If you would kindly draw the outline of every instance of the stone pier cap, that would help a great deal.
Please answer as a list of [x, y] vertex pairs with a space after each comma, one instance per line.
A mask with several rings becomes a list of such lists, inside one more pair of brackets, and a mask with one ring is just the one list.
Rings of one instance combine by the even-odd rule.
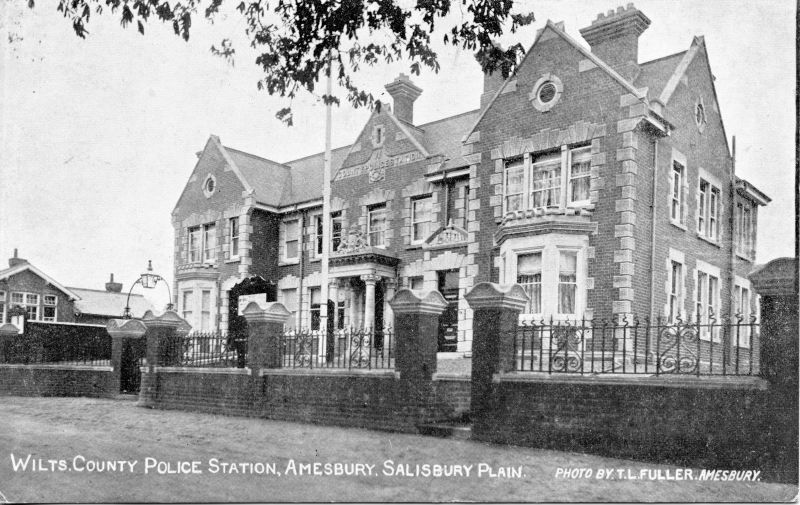
[[174, 311], [168, 310], [160, 314], [156, 314], [151, 310], [146, 311], [141, 320], [146, 328], [175, 328], [177, 334], [186, 334], [192, 329], [191, 325], [182, 318]]
[[438, 291], [412, 290], [407, 288], [403, 288], [398, 291], [389, 303], [395, 314], [418, 313], [440, 315], [448, 305], [443, 296]]
[[251, 301], [242, 312], [243, 317], [249, 322], [264, 322], [285, 323], [287, 319], [291, 316], [291, 312], [286, 309], [284, 305], [278, 302], [270, 302], [260, 303], [255, 301]]
[[145, 324], [140, 319], [110, 319], [106, 324], [107, 331], [111, 337], [140, 338], [145, 335], [147, 328]]
[[501, 285], [496, 283], [482, 282], [474, 287], [465, 297], [471, 309], [508, 309], [520, 311], [525, 307], [529, 299], [523, 288], [518, 284]]

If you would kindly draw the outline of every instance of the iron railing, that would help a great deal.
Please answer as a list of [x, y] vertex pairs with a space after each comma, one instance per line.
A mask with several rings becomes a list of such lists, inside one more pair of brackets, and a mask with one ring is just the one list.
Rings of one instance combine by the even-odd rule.
[[395, 365], [394, 336], [392, 329], [375, 330], [350, 328], [326, 332], [302, 329], [285, 331], [281, 338], [281, 348], [283, 352], [282, 367], [290, 368], [370, 369], [393, 369]]
[[598, 320], [564, 321], [544, 320], [519, 323], [514, 336], [514, 370], [529, 372], [591, 374], [641, 374], [664, 375], [668, 374], [709, 375], [755, 375], [759, 372], [758, 337], [760, 326], [754, 317], [747, 319], [738, 314], [731, 317], [711, 317], [687, 321], [677, 318], [673, 321], [658, 317], [654, 320], [624, 317], [616, 321]]
[[214, 368], [242, 368], [246, 367], [247, 343], [247, 335], [229, 334], [221, 332], [194, 332], [184, 336], [174, 336], [167, 338], [159, 348], [158, 364], [164, 366]]
[[105, 327], [94, 325], [85, 325], [50, 323], [26, 321], [24, 333], [0, 339], [0, 363], [9, 364], [49, 364], [106, 366], [110, 365], [111, 353], [111, 338]]

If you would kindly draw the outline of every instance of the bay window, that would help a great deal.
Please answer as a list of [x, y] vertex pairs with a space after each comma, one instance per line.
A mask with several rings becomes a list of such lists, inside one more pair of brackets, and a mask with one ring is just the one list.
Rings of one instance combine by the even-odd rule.
[[575, 314], [576, 305], [575, 301], [577, 288], [577, 251], [559, 251], [559, 273], [558, 296], [558, 314]]
[[211, 320], [211, 290], [201, 290], [201, 296], [200, 331], [204, 332], [211, 331], [212, 327]]
[[588, 236], [559, 234], [514, 237], [505, 241], [501, 246], [501, 283], [518, 283], [528, 296], [528, 301], [521, 314], [520, 319], [535, 322], [552, 317], [558, 320], [576, 320], [582, 318], [586, 309], [587, 275], [587, 258]]
[[542, 252], [522, 254], [517, 256], [517, 273], [516, 282], [522, 286], [529, 298], [525, 309], [525, 313], [538, 314], [542, 313], [541, 300], [542, 266]]
[[505, 213], [529, 209], [588, 205], [590, 200], [591, 148], [587, 146], [570, 149], [564, 146], [560, 151], [530, 155], [506, 161], [504, 176], [504, 199]]

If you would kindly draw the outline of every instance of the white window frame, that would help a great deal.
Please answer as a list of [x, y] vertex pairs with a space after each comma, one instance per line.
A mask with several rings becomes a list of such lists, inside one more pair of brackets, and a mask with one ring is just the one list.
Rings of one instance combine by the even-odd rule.
[[[520, 321], [538, 322], [543, 319], [548, 321], [551, 317], [555, 320], [581, 320], [586, 313], [588, 284], [587, 250], [589, 245], [587, 236], [553, 233], [549, 234], [508, 239], [501, 245], [502, 283], [516, 283], [518, 276], [518, 264], [520, 255], [542, 253], [541, 272], [541, 313], [520, 313]], [[572, 251], [577, 253], [576, 276], [575, 312], [568, 314], [558, 312], [559, 261], [561, 251]]]
[[[58, 304], [58, 297], [55, 295], [42, 295], [42, 309], [41, 320], [44, 321], [56, 322], [58, 312], [57, 308]], [[53, 316], [46, 316], [45, 312], [47, 308], [53, 308]], [[48, 303], [48, 298], [52, 298], [52, 303]]]
[[202, 226], [198, 225], [198, 226], [187, 227], [187, 247], [188, 251], [187, 256], [187, 261], [190, 263], [198, 263], [202, 262], [203, 254], [202, 236], [203, 236]]
[[310, 216], [313, 229], [312, 256], [314, 258], [322, 258], [323, 240], [323, 231], [322, 227], [323, 223], [323, 217], [321, 213], [315, 213]]
[[[670, 247], [668, 250], [668, 255], [665, 262], [666, 275], [665, 290], [666, 301], [664, 305], [663, 314], [667, 322], [674, 322], [676, 316], [680, 316], [683, 321], [687, 321], [687, 314], [685, 309], [686, 291], [686, 281], [687, 271], [685, 258], [685, 254], [681, 251]], [[673, 270], [672, 266], [673, 262], [681, 265], [680, 273], [681, 277], [677, 281], [678, 293], [673, 292]], [[675, 304], [671, 303], [674, 296]], [[677, 306], [675, 309], [673, 305]]]
[[[426, 196], [415, 197], [411, 199], [411, 244], [418, 244], [424, 242], [430, 235], [432, 231], [432, 206], [433, 200], [431, 195], [424, 195]], [[417, 211], [417, 204], [423, 204], [427, 205], [427, 216], [425, 220], [418, 220]], [[416, 232], [418, 225], [422, 225], [422, 231], [418, 237]]]
[[240, 240], [241, 229], [240, 228], [240, 216], [235, 216], [228, 219], [229, 256], [230, 260], [239, 259], [241, 245]]
[[[216, 261], [217, 251], [217, 237], [216, 222], [202, 224], [202, 251], [201, 255], [203, 263], [212, 263]], [[208, 245], [213, 242], [213, 245]]]
[[[522, 201], [519, 210], [540, 209], [547, 208], [533, 205], [534, 182], [534, 174], [537, 168], [552, 163], [553, 159], [543, 160], [554, 156], [560, 160], [560, 169], [558, 183], [557, 204], [547, 206], [551, 208], [577, 208], [586, 206], [591, 204], [590, 190], [587, 194], [587, 199], [572, 201], [572, 188], [576, 179], [591, 178], [590, 172], [579, 177], [572, 177], [572, 165], [574, 157], [586, 158], [582, 161], [589, 161], [591, 168], [591, 146], [561, 146], [560, 152], [549, 151], [534, 153], [529, 153], [520, 158], [510, 158], [504, 162], [503, 179], [503, 214], [516, 211], [510, 210], [508, 203], [510, 197], [521, 196]], [[520, 166], [522, 160], [523, 182], [522, 191], [510, 195], [508, 181], [509, 169], [519, 170]], [[552, 189], [537, 189], [536, 192], [543, 191], [548, 191]]]
[[[191, 324], [194, 318], [193, 315], [195, 311], [194, 294], [194, 290], [190, 289], [185, 289], [181, 291], [180, 305], [181, 315], [182, 318]], [[188, 300], [191, 306], [187, 308], [187, 294], [188, 296]]]
[[[41, 318], [42, 314], [40, 304], [41, 296], [37, 293], [14, 291], [11, 294], [11, 300], [9, 303], [20, 306], [26, 313], [27, 320], [36, 321], [42, 320]], [[35, 308], [36, 317], [32, 318], [27, 315], [29, 307]], [[13, 296], [17, 294], [22, 295], [22, 302], [13, 302]], [[30, 296], [35, 297], [35, 303], [28, 302], [28, 297]]]
[[686, 165], [678, 160], [673, 160], [670, 172], [669, 214], [671, 222], [680, 227], [684, 227], [685, 213], [684, 209], [685, 203], [685, 193], [684, 189], [686, 178]]
[[721, 325], [721, 294], [722, 272], [720, 268], [697, 259], [694, 277], [693, 309], [694, 315], [693, 323], [699, 320], [700, 328], [700, 339], [705, 340], [711, 340], [715, 343], [721, 343], [721, 327], [715, 327], [710, 333], [708, 325], [712, 322], [709, 317], [713, 311], [714, 325]]
[[[367, 208], [367, 236], [369, 245], [375, 247], [386, 247], [386, 232], [388, 229], [388, 216], [385, 203], [377, 205]], [[382, 213], [384, 217], [383, 220], [384, 226], [382, 230], [373, 230], [372, 228], [373, 214]], [[380, 240], [373, 239], [373, 236], [380, 238]]]
[[[750, 348], [751, 344], [751, 316], [759, 312], [753, 310], [755, 295], [750, 284], [749, 280], [735, 275], [734, 300], [734, 316], [731, 321], [737, 323], [736, 314], [741, 314], [742, 317], [738, 342], [738, 347], [743, 348]], [[736, 335], [731, 335], [731, 344], [734, 349], [737, 345]], [[745, 300], [741, 299], [746, 291], [747, 295]]]
[[[330, 236], [331, 244], [330, 251], [335, 253], [336, 249], [336, 242], [338, 239], [340, 246], [344, 237], [343, 236], [343, 216], [341, 212], [335, 212], [330, 214]], [[337, 220], [339, 223], [339, 230], [337, 235], [334, 225]]]
[[718, 180], [702, 168], [699, 168], [699, 175], [697, 189], [697, 234], [702, 238], [715, 243], [719, 242], [720, 236], [720, 220], [722, 212], [721, 185]]
[[[289, 263], [298, 262], [300, 257], [300, 238], [302, 231], [299, 216], [291, 219], [287, 219], [282, 222], [282, 234], [283, 256], [283, 261]], [[289, 248], [288, 246], [290, 242], [297, 242], [296, 253], [294, 256], [289, 256]], [[294, 223], [296, 231], [296, 236], [294, 236], [293, 240], [289, 240], [289, 228], [292, 223]]]

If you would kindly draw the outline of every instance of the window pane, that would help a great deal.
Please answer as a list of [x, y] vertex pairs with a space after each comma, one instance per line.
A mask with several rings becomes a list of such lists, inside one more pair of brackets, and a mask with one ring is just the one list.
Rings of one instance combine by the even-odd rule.
[[239, 217], [235, 217], [230, 219], [230, 256], [234, 257], [239, 255]]
[[339, 247], [341, 243], [342, 229], [342, 218], [340, 214], [336, 214], [331, 217], [331, 241], [332, 251], [336, 251]]
[[26, 294], [25, 300], [26, 299], [26, 304], [33, 304], [38, 305], [38, 295], [36, 294]]
[[416, 277], [411, 277], [409, 280], [409, 288], [413, 290], [419, 290], [423, 289], [424, 281], [423, 277], [421, 276], [414, 276]]
[[323, 252], [323, 220], [321, 215], [319, 215], [314, 217], [315, 223], [316, 252], [317, 255], [321, 255]]
[[430, 234], [431, 216], [431, 197], [414, 200], [412, 202], [412, 213], [413, 233], [412, 240], [417, 241], [424, 240]]
[[204, 259], [206, 261], [215, 259], [216, 255], [216, 230], [215, 224], [204, 225]]
[[45, 305], [55, 305], [56, 303], [56, 296], [50, 295], [45, 295], [43, 301]]
[[196, 262], [200, 261], [201, 257], [201, 244], [200, 227], [189, 228], [189, 262]]
[[514, 211], [523, 209], [524, 177], [524, 166], [522, 158], [507, 162], [506, 167], [505, 195], [506, 199], [506, 211]]
[[24, 303], [24, 297], [22, 293], [19, 293], [16, 292], [12, 293], [11, 298], [12, 303], [17, 303], [21, 304]]
[[533, 208], [553, 206], [558, 206], [560, 202], [561, 182], [561, 158], [560, 154], [552, 154], [554, 155], [543, 156], [536, 159], [532, 166], [531, 183], [531, 200]]
[[570, 182], [570, 202], [576, 202], [589, 200], [589, 195], [591, 155], [590, 148], [575, 149], [571, 153]]
[[517, 277], [516, 282], [521, 285], [530, 299], [526, 308], [526, 313], [541, 313], [541, 279], [542, 253], [538, 252], [536, 253], [522, 254], [517, 256]]
[[369, 244], [372, 246], [379, 246], [384, 245], [385, 241], [386, 216], [384, 206], [372, 209], [369, 213]]

